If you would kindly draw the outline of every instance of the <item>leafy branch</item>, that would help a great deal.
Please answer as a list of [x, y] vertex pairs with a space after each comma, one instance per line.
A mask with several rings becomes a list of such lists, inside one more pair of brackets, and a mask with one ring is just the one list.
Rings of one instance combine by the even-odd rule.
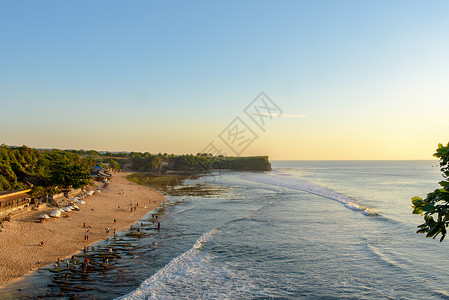
[[416, 196], [411, 199], [413, 206], [413, 214], [420, 214], [424, 216], [424, 223], [418, 226], [417, 233], [422, 233], [426, 234], [426, 237], [431, 237], [435, 239], [437, 236], [441, 234], [440, 242], [443, 241], [447, 233], [447, 228], [449, 224], [449, 180], [448, 182], [449, 174], [449, 143], [445, 146], [439, 144], [434, 156], [440, 159], [440, 169], [443, 174], [444, 180], [439, 182], [441, 188], [437, 189], [430, 193], [428, 193], [426, 199]]

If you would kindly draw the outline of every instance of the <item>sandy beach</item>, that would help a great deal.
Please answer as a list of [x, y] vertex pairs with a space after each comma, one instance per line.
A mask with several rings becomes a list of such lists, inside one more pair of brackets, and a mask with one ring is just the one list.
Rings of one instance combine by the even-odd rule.
[[[38, 216], [45, 213], [49, 214], [54, 208], [42, 205], [38, 211], [30, 211], [13, 217], [11, 222], [5, 222], [3, 232], [0, 232], [0, 284], [8, 282], [21, 277], [28, 273], [41, 267], [55, 263], [58, 258], [63, 259], [77, 253], [85, 247], [113, 235], [114, 229], [118, 232], [129, 228], [151, 210], [159, 206], [165, 198], [162, 194], [150, 188], [130, 182], [125, 178], [129, 173], [117, 173], [109, 186], [92, 196], [85, 199], [86, 205], [79, 205], [81, 210], [64, 213], [70, 217], [64, 218], [53, 218], [41, 223], [36, 223]], [[138, 203], [138, 208], [131, 212], [131, 207]], [[109, 234], [105, 231], [109, 227]], [[84, 239], [88, 234], [88, 240]], [[43, 241], [43, 246], [39, 245]]]

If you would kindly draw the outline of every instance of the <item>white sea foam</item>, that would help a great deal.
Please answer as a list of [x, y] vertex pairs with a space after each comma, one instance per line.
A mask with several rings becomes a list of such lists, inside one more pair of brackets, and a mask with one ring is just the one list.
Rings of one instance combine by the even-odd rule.
[[175, 281], [179, 278], [183, 277], [190, 272], [192, 272], [192, 266], [198, 265], [201, 261], [200, 250], [204, 243], [212, 239], [217, 232], [216, 228], [201, 236], [195, 243], [192, 248], [179, 256], [173, 259], [163, 268], [142, 283], [138, 289], [118, 299], [157, 299], [161, 298], [156, 293], [165, 282], [171, 281]]
[[355, 211], [359, 211], [363, 214], [369, 216], [377, 215], [378, 211], [371, 207], [362, 206], [355, 200], [343, 194], [341, 194], [325, 187], [318, 185], [307, 180], [289, 176], [288, 174], [282, 173], [277, 174], [275, 173], [246, 173], [239, 176], [245, 180], [260, 183], [284, 187], [292, 189], [304, 191], [309, 193], [336, 201], [342, 204], [347, 208]]

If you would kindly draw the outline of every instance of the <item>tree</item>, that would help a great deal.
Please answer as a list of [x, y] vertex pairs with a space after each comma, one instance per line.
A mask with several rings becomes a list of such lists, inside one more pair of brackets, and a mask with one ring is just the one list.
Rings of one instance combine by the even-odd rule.
[[59, 160], [52, 163], [51, 167], [50, 180], [51, 185], [61, 188], [65, 192], [70, 190], [71, 188], [76, 189], [83, 187], [89, 184], [90, 180], [90, 173], [88, 168], [84, 165], [73, 163], [68, 160]]
[[116, 171], [121, 169], [121, 168], [120, 164], [115, 160], [111, 158], [105, 158], [107, 159], [103, 159], [103, 163], [109, 164], [108, 165], [108, 169]]
[[431, 237], [435, 239], [441, 233], [440, 243], [445, 238], [447, 231], [446, 227], [449, 225], [449, 143], [445, 146], [439, 144], [434, 156], [440, 159], [440, 169], [443, 174], [444, 180], [439, 182], [441, 188], [437, 189], [430, 193], [428, 193], [426, 198], [424, 199], [420, 197], [413, 197], [412, 200], [414, 210], [412, 214], [420, 214], [424, 216], [424, 223], [418, 226], [418, 230], [417, 233], [426, 233], [426, 237]]

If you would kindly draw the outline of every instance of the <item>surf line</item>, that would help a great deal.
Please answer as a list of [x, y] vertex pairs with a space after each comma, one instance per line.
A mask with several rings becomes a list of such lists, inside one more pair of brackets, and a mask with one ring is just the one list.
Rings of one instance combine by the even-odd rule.
[[336, 201], [344, 205], [345, 207], [355, 211], [359, 211], [363, 214], [367, 216], [374, 216], [379, 215], [379, 211], [374, 208], [360, 205], [352, 201], [346, 196], [337, 192], [331, 190], [325, 187], [320, 186], [308, 181], [303, 179], [291, 178], [286, 178], [286, 176], [282, 176], [282, 178], [277, 178], [280, 176], [272, 175], [263, 175], [267, 178], [263, 178], [260, 176], [252, 176], [248, 174], [243, 174], [239, 176], [245, 180], [254, 182], [289, 188], [291, 189], [303, 191], [311, 194], [325, 198]]
[[218, 228], [215, 228], [210, 231], [202, 235], [194, 244], [190, 249], [178, 256], [174, 258], [165, 266], [143, 282], [137, 289], [130, 293], [116, 299], [125, 299], [129, 300], [134, 299], [148, 299], [151, 295], [154, 288], [160, 285], [165, 280], [176, 279], [183, 270], [188, 268], [199, 254], [200, 250], [204, 243], [211, 240], [218, 231]]

